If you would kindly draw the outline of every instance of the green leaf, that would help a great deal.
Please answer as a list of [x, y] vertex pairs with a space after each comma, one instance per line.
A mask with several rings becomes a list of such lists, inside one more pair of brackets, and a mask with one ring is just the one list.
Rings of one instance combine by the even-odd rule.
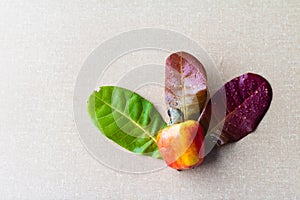
[[88, 112], [93, 122], [104, 135], [111, 140], [128, 150], [135, 153], [151, 156], [157, 158], [162, 158], [158, 150], [156, 139], [156, 135], [158, 131], [167, 126], [160, 114], [155, 108], [154, 105], [136, 93], [123, 88], [111, 86], [102, 86], [99, 91], [94, 91], [90, 96], [88, 102]]

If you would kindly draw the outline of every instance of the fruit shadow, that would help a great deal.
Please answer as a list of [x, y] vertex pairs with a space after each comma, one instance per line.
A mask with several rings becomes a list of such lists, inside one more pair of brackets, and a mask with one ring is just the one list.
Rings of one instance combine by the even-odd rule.
[[230, 143], [232, 144], [227, 144], [223, 146], [216, 146], [208, 153], [204, 159], [203, 163], [201, 164], [197, 167], [191, 170], [186, 170], [185, 172], [193, 174], [194, 173], [205, 173], [203, 172], [209, 169], [216, 169], [217, 171], [217, 168], [222, 167], [222, 162], [224, 162], [224, 158], [228, 158], [228, 155], [226, 154], [230, 154], [234, 148], [235, 144], [236, 143]]

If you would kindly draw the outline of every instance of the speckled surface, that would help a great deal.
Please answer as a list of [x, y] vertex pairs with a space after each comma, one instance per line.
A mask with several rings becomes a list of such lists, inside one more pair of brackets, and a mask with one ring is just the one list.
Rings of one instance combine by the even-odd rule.
[[[297, 0], [283, 1], [189, 1], [113, 1], [43, 1], [4, 1], [0, 1], [0, 112], [0, 199], [300, 199], [300, 175], [300, 145], [299, 132], [300, 108], [299, 104], [300, 92], [300, 41], [299, 37], [300, 23], [300, 4]], [[274, 92], [272, 105], [256, 132], [237, 143], [212, 152], [201, 167], [185, 172], [178, 172], [171, 169], [165, 169], [151, 174], [135, 175], [115, 172], [98, 163], [85, 149], [81, 143], [74, 123], [72, 103], [74, 87], [77, 75], [84, 61], [93, 49], [112, 36], [122, 32], [145, 27], [154, 27], [178, 31], [193, 39], [203, 46], [217, 64], [225, 81], [249, 71], [261, 74], [270, 81]]]

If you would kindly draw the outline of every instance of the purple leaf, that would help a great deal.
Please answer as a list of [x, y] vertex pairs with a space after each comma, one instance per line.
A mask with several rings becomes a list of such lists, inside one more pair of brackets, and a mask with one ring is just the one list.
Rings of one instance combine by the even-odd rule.
[[[209, 127], [208, 133], [217, 138], [219, 146], [231, 142], [236, 142], [255, 130], [269, 108], [272, 98], [272, 88], [266, 79], [259, 75], [251, 73], [247, 73], [235, 78], [228, 82], [214, 94], [201, 115], [200, 122], [206, 131]], [[224, 112], [222, 115], [222, 109]]]
[[203, 108], [207, 98], [206, 73], [204, 69], [202, 64], [193, 56], [185, 52], [179, 52], [171, 54], [166, 60], [165, 77], [165, 98], [166, 104], [169, 110], [169, 114], [171, 119], [171, 124], [178, 122], [187, 120], [192, 119], [197, 120]]

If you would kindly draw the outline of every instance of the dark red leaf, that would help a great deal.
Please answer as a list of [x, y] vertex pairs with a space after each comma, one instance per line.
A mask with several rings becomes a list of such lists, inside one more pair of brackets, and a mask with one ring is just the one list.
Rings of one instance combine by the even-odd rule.
[[207, 98], [206, 73], [204, 69], [202, 64], [193, 56], [185, 52], [179, 52], [172, 54], [166, 59], [165, 78], [165, 98], [166, 104], [169, 110], [169, 114], [171, 119], [171, 124], [173, 119], [178, 122], [180, 121], [192, 119], [197, 120], [203, 108]]
[[251, 73], [247, 73], [235, 78], [228, 82], [219, 90], [215, 93], [207, 105], [201, 117], [200, 122], [206, 130], [209, 127], [208, 133], [211, 134], [218, 139], [218, 144], [221, 145], [231, 142], [236, 142], [255, 130], [269, 108], [272, 98], [272, 88], [266, 79], [259, 75]]

